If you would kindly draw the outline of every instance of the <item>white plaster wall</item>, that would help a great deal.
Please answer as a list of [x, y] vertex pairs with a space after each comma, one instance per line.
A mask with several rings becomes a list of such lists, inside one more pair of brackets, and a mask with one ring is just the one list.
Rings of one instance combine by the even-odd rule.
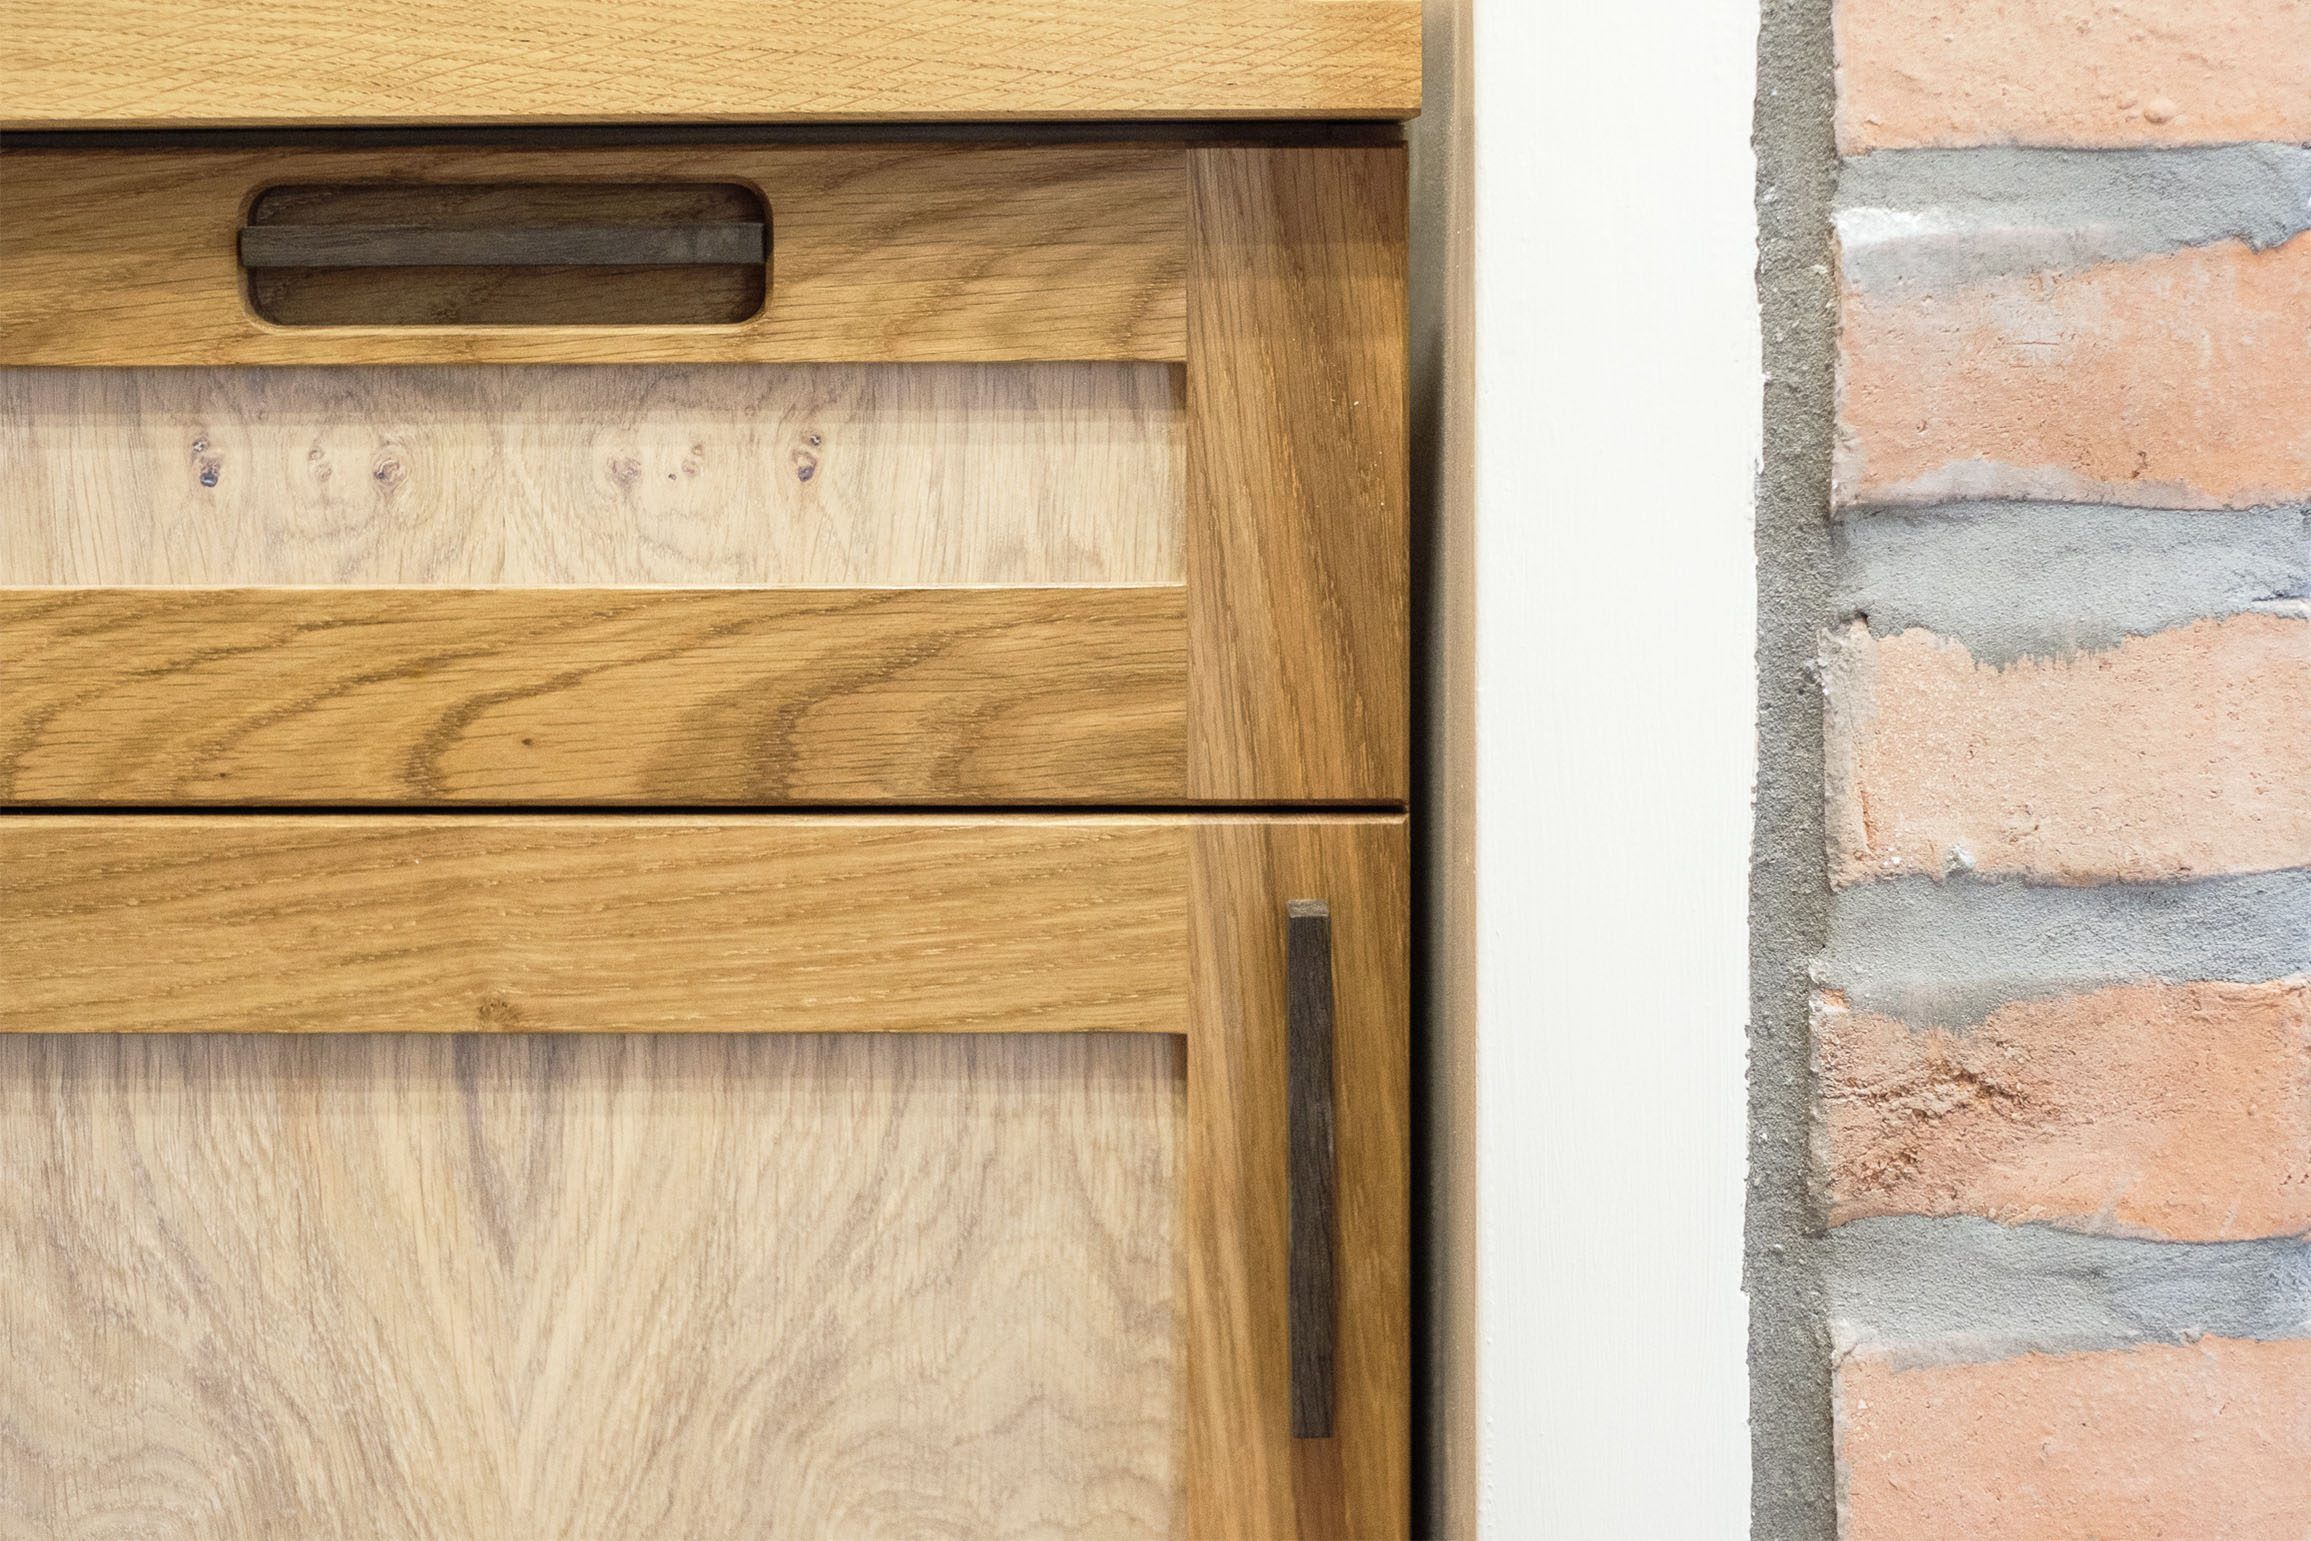
[[1761, 430], [1750, 133], [1758, 13], [1754, 0], [1477, 0], [1475, 15], [1476, 224], [1477, 1496], [1481, 1534], [1499, 1541], [1739, 1537], [1748, 1521], [1744, 1303], [1740, 1288], [1744, 1161], [1745, 897], [1754, 752], [1752, 497]]

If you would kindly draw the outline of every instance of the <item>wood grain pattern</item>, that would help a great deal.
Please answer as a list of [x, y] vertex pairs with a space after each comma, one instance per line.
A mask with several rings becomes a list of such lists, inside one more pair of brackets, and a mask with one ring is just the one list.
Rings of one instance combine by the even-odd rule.
[[1180, 1371], [1176, 1284], [1182, 1061], [1172, 1036], [830, 1037], [35, 1037], [0, 1045], [0, 1535], [270, 1541], [386, 1536], [528, 1541], [764, 1536], [1165, 1538], [1177, 1534]]
[[[0, 363], [31, 365], [1176, 360], [1184, 354], [1185, 156], [1179, 144], [1000, 146], [916, 143], [753, 147], [11, 150], [0, 186]], [[759, 317], [731, 326], [275, 327], [250, 311], [234, 246], [245, 208], [267, 186], [365, 181], [498, 183], [686, 181], [747, 185], [772, 211], [771, 293]], [[654, 12], [650, 31], [673, 25]]]
[[1418, 0], [891, 0], [868, 8], [835, 0], [667, 0], [645, 12], [572, 0], [407, 0], [383, 10], [331, 0], [210, 0], [193, 8], [163, 0], [8, 0], [0, 6], [0, 127], [177, 127], [240, 124], [655, 122], [1007, 118], [1408, 117], [1419, 110]]
[[[1384, 1541], [1410, 1535], [1408, 1233], [1408, 851], [1406, 822], [1396, 818], [1199, 819], [1191, 847], [1191, 1027], [1188, 1064], [1188, 1534], [1242, 1541]], [[1332, 913], [1339, 1229], [1337, 1403], [1333, 1438], [1295, 1441], [1291, 1415], [1286, 903], [1293, 898], [1324, 898]]]
[[0, 816], [0, 1031], [390, 1031], [1186, 1031], [1186, 825], [1129, 819], [584, 815], [14, 815]]
[[1184, 575], [1180, 371], [1167, 365], [1163, 364], [0, 370], [0, 585], [882, 585], [1178, 582]]
[[1406, 171], [1401, 147], [1339, 149], [1196, 148], [1190, 152], [1192, 219], [1187, 403], [1191, 657], [1191, 795], [1222, 800], [1403, 801], [1409, 793], [1409, 548], [1406, 389]]
[[0, 589], [0, 804], [289, 805], [943, 803], [1166, 802], [1185, 791], [1186, 604], [1180, 587], [934, 589]]

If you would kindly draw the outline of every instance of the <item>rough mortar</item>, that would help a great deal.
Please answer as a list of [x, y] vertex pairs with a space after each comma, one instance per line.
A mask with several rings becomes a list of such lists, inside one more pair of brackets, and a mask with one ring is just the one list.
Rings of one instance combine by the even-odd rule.
[[1832, 615], [1829, 496], [1835, 311], [1830, 223], [1837, 171], [1833, 132], [1831, 0], [1762, 0], [1755, 144], [1758, 159], [1759, 289], [1767, 379], [1764, 392], [1765, 458], [1757, 495], [1758, 618], [1758, 771], [1750, 895], [1751, 975], [1748, 1112], [1751, 1135], [1745, 1273], [1749, 1310], [1753, 1541], [1834, 1541], [1837, 1526], [1830, 1373], [1820, 1220], [1812, 1198], [1807, 1134], [1811, 1102], [1808, 968], [1826, 938], [1830, 903], [1824, 864], [1822, 722], [1811, 669], [1819, 633]]
[[2311, 147], [2250, 144], [2134, 152], [2008, 149], [1884, 151], [1854, 159], [1841, 172], [1836, 217], [1844, 275], [1859, 288], [1945, 289], [2004, 274], [2077, 269], [2232, 239], [2266, 250], [2311, 227]]
[[2311, 871], [2296, 870], [2208, 879], [2190, 883], [2063, 887], [1954, 877], [1939, 881], [1921, 877], [1876, 881], [1841, 890], [1832, 906], [1818, 982], [1843, 993], [1851, 1007], [1896, 1017], [1915, 1026], [1963, 1027], [1979, 1022], [2000, 1005], [2145, 980], [2261, 982], [2311, 972]]
[[1964, 643], [1976, 661], [2003, 666], [2025, 657], [2059, 657], [2104, 647], [2201, 618], [2262, 610], [2300, 610], [2311, 597], [2311, 508], [2284, 507], [2223, 514], [2086, 505], [2018, 503], [1892, 511], [1842, 520], [1835, 532], [1840, 616], [1863, 619], [1881, 637], [1919, 626]]
[[2005, 1226], [1985, 1219], [1890, 1216], [1852, 1222], [1831, 1231], [1829, 1277], [1835, 1339], [1840, 1353], [1868, 1348], [1904, 1364], [1987, 1361], [2027, 1352], [2079, 1352], [2206, 1335], [2242, 1339], [2311, 1338], [2311, 1239], [2287, 1238], [2210, 1243], [2179, 1243], [2079, 1234], [2045, 1225]]

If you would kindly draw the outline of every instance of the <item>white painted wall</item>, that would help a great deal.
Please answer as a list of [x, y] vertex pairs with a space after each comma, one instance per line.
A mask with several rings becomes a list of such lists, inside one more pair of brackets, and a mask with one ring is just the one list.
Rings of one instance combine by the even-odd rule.
[[1753, 491], [1760, 418], [1750, 128], [1758, 13], [1754, 0], [1477, 0], [1475, 21], [1476, 227], [1478, 1509], [1491, 1541], [1727, 1538], [1745, 1533], [1748, 1501], [1744, 1303], [1740, 1288], [1744, 1161], [1745, 895], [1753, 756]]

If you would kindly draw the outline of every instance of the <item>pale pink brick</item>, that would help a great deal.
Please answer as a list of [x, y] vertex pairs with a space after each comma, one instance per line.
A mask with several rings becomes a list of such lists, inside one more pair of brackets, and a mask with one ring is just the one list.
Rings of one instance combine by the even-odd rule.
[[1917, 1028], [1881, 1014], [1850, 1010], [1835, 993], [1818, 997], [1815, 1021], [1832, 1223], [1885, 1214], [1961, 1215], [2198, 1241], [2311, 1233], [2311, 979], [2261, 983], [2139, 984], [2007, 1005], [1965, 1029]]
[[1841, 0], [1835, 11], [1839, 66], [1838, 139], [1844, 154], [1893, 147], [2023, 144], [2089, 147], [2311, 140], [2311, 0]]
[[1874, 1352], [1847, 1356], [1835, 1371], [1842, 1541], [2303, 1541], [2311, 1532], [2311, 1341], [2251, 1342], [2208, 1338], [2197, 1343], [1905, 1369]]
[[1953, 641], [1917, 629], [1881, 639], [1857, 622], [1829, 639], [1825, 677], [1830, 865], [1834, 883], [1959, 868], [2069, 883], [2174, 879], [2311, 866], [2311, 621], [2298, 615], [2248, 613], [2126, 640], [2111, 650], [1990, 666]]
[[2021, 498], [2183, 508], [2248, 507], [2311, 499], [2311, 231], [2260, 253], [2235, 240], [2071, 272], [2002, 276], [1947, 290], [1916, 287], [1842, 288], [1835, 496], [1844, 505], [1928, 504], [1967, 498]]

